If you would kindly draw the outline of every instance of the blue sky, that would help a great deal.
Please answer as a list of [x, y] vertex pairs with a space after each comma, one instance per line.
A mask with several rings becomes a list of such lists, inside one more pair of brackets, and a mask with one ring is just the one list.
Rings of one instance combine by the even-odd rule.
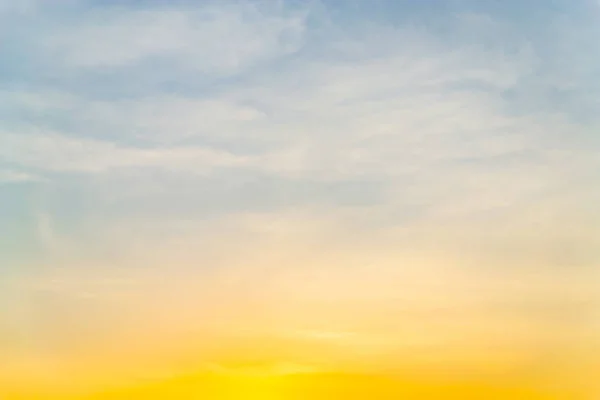
[[[112, 282], [125, 270], [146, 271], [152, 276], [180, 276], [246, 265], [292, 262], [322, 263], [378, 265], [414, 252], [429, 257], [461, 260], [455, 274], [507, 274], [520, 277], [518, 266], [546, 272], [587, 270], [598, 264], [600, 129], [600, 3], [589, 1], [382, 1], [96, 1], [68, 0], [48, 2], [0, 0], [0, 273], [17, 292], [23, 290], [16, 282], [25, 275], [27, 281]], [[368, 272], [389, 279], [388, 266]]]

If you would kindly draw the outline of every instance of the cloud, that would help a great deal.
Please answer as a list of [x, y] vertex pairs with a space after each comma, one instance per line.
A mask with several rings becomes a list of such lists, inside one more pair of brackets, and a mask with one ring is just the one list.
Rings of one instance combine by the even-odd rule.
[[32, 174], [25, 172], [10, 170], [0, 169], [0, 184], [20, 183], [27, 182], [37, 182], [42, 181], [42, 178]]
[[160, 7], [156, 9], [109, 7], [87, 13], [77, 24], [54, 33], [43, 40], [47, 50], [64, 60], [66, 65], [72, 68], [115, 68], [133, 66], [146, 61], [153, 62], [164, 60], [175, 67], [213, 75], [225, 75], [237, 72], [254, 64], [296, 51], [302, 43], [304, 24], [303, 15], [286, 15], [266, 7], [248, 3], [236, 5], [223, 3], [219, 5], [207, 4], [197, 7]]
[[33, 168], [50, 171], [100, 172], [112, 169], [132, 167], [160, 167], [171, 168], [176, 170], [181, 168], [201, 173], [215, 166], [223, 166], [241, 164], [245, 163], [243, 159], [227, 153], [198, 147], [175, 148], [155, 150], [151, 149], [129, 148], [113, 143], [90, 139], [71, 137], [52, 132], [21, 133], [17, 134], [5, 132], [0, 134], [4, 145], [0, 153], [4, 160]]
[[[160, 213], [187, 197], [191, 203], [204, 204], [205, 189], [238, 200], [234, 211], [249, 207], [247, 198], [270, 207], [275, 190], [249, 191], [269, 186], [249, 182], [277, 182], [279, 189], [291, 185], [309, 189], [315, 197], [295, 195], [296, 201], [283, 202], [292, 207], [314, 207], [320, 191], [329, 190], [330, 207], [343, 206], [343, 191], [346, 182], [366, 182], [364, 190], [378, 190], [369, 206], [378, 206], [379, 218], [398, 224], [408, 214], [430, 219], [461, 218], [506, 210], [556, 190], [594, 165], [594, 155], [569, 133], [582, 130], [565, 116], [546, 113], [514, 114], [505, 93], [516, 90], [537, 64], [528, 44], [514, 45], [519, 51], [509, 55], [498, 49], [457, 43], [451, 46], [428, 32], [402, 27], [371, 27], [359, 36], [332, 34], [320, 43], [304, 42], [305, 50], [280, 65], [264, 58], [241, 79], [200, 90], [194, 87], [184, 92], [157, 90], [148, 96], [103, 97], [94, 92], [57, 90], [17, 91], [5, 95], [5, 113], [12, 127], [0, 133], [2, 159], [20, 166], [55, 173], [58, 183], [68, 181], [60, 173], [102, 174], [102, 178], [85, 181], [85, 191], [96, 193], [98, 201], [109, 195], [126, 209], [136, 208], [134, 200], [149, 204], [160, 194], [164, 209], [148, 207]], [[189, 35], [208, 36], [204, 30], [221, 24], [234, 34], [239, 29], [259, 29], [263, 20], [275, 24], [292, 23], [279, 10], [227, 5], [186, 9], [177, 7], [145, 10], [97, 11], [81, 20], [80, 33], [68, 34], [75, 42], [65, 46], [75, 53], [121, 40], [105, 39], [118, 34], [137, 49], [113, 55], [93, 52], [107, 59], [69, 67], [79, 71], [102, 66], [126, 66], [133, 69], [121, 73], [135, 81], [135, 70], [150, 68], [154, 56], [193, 63], [205, 59], [208, 66], [219, 59], [184, 40], [181, 30], [191, 29]], [[163, 29], [175, 37], [147, 41], [144, 29]], [[267, 23], [266, 34], [255, 40], [277, 49], [272, 39], [278, 36]], [[177, 75], [178, 67], [171, 64], [172, 82], [188, 83], [190, 75]], [[211, 23], [192, 25], [203, 18]]]
[[[68, 201], [59, 194], [65, 188], [84, 195], [94, 212], [120, 218], [129, 213], [168, 219], [204, 207], [202, 215], [222, 216], [226, 214], [270, 209], [274, 214], [293, 208], [360, 208], [365, 225], [401, 224], [410, 221], [456, 221], [508, 214], [565, 191], [571, 181], [593, 181], [584, 175], [597, 164], [592, 148], [579, 139], [587, 130], [564, 115], [547, 112], [514, 113], [511, 97], [530, 77], [539, 62], [535, 47], [524, 41], [511, 42], [512, 53], [506, 53], [501, 35], [507, 28], [498, 19], [463, 13], [457, 20], [475, 36], [493, 23], [497, 47], [465, 41], [449, 42], [423, 27], [369, 25], [343, 31], [341, 21], [317, 27], [319, 8], [299, 12], [274, 6], [214, 4], [197, 6], [131, 7], [98, 7], [85, 11], [75, 26], [55, 27], [44, 44], [59, 57], [46, 59], [52, 68], [77, 77], [66, 87], [43, 86], [16, 89], [4, 95], [0, 111], [9, 124], [0, 134], [0, 158], [18, 167], [48, 175], [58, 203]], [[168, 72], [168, 79], [141, 96], [125, 89], [147, 71], [158, 69]], [[245, 72], [235, 80], [215, 80], [200, 85], [187, 73], [180, 74], [182, 65], [212, 74]], [[105, 94], [97, 91], [99, 73], [122, 76], [124, 92]], [[242, 52], [237, 63], [225, 58], [215, 43], [224, 43]], [[375, 195], [361, 197], [360, 189]]]
[[[43, 94], [15, 93], [14, 98], [22, 107], [40, 115], [54, 115], [69, 122], [58, 123], [41, 118], [35, 130], [17, 122], [15, 131], [2, 133], [4, 159], [26, 167], [58, 172], [96, 173], [113, 171], [114, 183], [127, 179], [123, 169], [136, 169], [127, 185], [131, 188], [145, 185], [141, 175], [152, 176], [152, 184], [172, 188], [172, 175], [161, 183], [157, 169], [184, 174], [191, 173], [210, 176], [223, 167], [260, 179], [270, 175], [297, 184], [308, 181], [341, 182], [350, 180], [376, 182], [386, 188], [388, 206], [437, 207], [437, 214], [459, 214], [509, 206], [557, 186], [556, 174], [575, 174], [591, 165], [593, 154], [570, 146], [566, 135], [573, 127], [568, 121], [554, 116], [515, 116], [505, 111], [501, 94], [513, 87], [527, 68], [521, 59], [499, 61], [494, 54], [484, 54], [480, 50], [442, 51], [423, 39], [425, 44], [416, 54], [399, 48], [388, 49], [377, 57], [347, 62], [336, 59], [327, 61], [301, 60], [275, 74], [258, 74], [248, 81], [222, 88], [218, 93], [180, 95], [158, 93], [152, 97], [106, 100], [54, 93]], [[568, 161], [575, 150], [579, 155], [577, 164]], [[102, 186], [99, 191], [114, 192], [109, 186]], [[234, 196], [249, 196], [242, 191]]]

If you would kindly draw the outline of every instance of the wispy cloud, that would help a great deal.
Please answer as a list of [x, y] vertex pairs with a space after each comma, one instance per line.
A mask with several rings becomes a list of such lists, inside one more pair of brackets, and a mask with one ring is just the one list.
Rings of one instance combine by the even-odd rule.
[[302, 43], [305, 22], [302, 14], [296, 13], [290, 15], [282, 14], [276, 5], [269, 6], [250, 3], [231, 4], [227, 3], [215, 4], [208, 3], [200, 5], [177, 7], [159, 7], [155, 9], [114, 7], [100, 8], [85, 15], [77, 24], [55, 32], [44, 40], [44, 45], [50, 53], [56, 55], [72, 68], [106, 68], [133, 67], [143, 62], [168, 63], [172, 67], [219, 76], [227, 75], [297, 50]]
[[10, 170], [4, 170], [0, 169], [0, 184], [18, 183], [27, 182], [37, 182], [42, 180], [41, 178], [32, 174], [25, 172]]
[[[6, 118], [6, 126], [0, 133], [0, 156], [5, 163], [46, 176], [46, 201], [56, 204], [69, 203], [62, 190], [78, 194], [95, 213], [79, 217], [96, 221], [94, 230], [124, 225], [128, 212], [141, 221], [202, 218], [207, 215], [225, 219], [253, 213], [280, 215], [294, 209], [338, 215], [341, 220], [356, 218], [357, 229], [409, 224], [464, 223], [508, 215], [521, 215], [526, 210], [563, 201], [569, 191], [580, 191], [595, 178], [591, 172], [599, 163], [588, 139], [594, 127], [542, 107], [531, 113], [514, 112], [515, 97], [531, 79], [543, 55], [532, 42], [502, 38], [507, 29], [506, 21], [481, 12], [460, 12], [451, 24], [474, 35], [492, 35], [495, 45], [465, 39], [461, 33], [452, 43], [432, 30], [406, 25], [370, 24], [351, 29], [317, 6], [295, 10], [283, 5], [216, 3], [208, 5], [73, 8], [70, 12], [82, 13], [77, 23], [63, 28], [48, 23], [41, 28], [50, 30], [40, 47], [27, 47], [53, 71], [62, 71], [64, 86], [44, 85], [16, 88], [3, 94], [0, 111]], [[133, 90], [149, 71], [160, 71], [142, 95]], [[103, 94], [98, 76], [123, 85]], [[588, 193], [570, 205], [585, 206], [591, 199]], [[66, 7], [54, 18], [67, 18]], [[196, 81], [191, 71], [203, 76]]]
[[[152, 204], [150, 219], [172, 214], [183, 197], [198, 205], [212, 193], [218, 193], [207, 212], [221, 214], [220, 205], [229, 204], [227, 211], [242, 212], [255, 211], [281, 213], [280, 207], [319, 208], [327, 197], [327, 207], [343, 209], [361, 190], [377, 194], [357, 203], [365, 214], [396, 225], [410, 218], [435, 221], [496, 215], [562, 196], [592, 182], [598, 162], [592, 140], [594, 124], [573, 120], [573, 115], [534, 103], [522, 96], [525, 88], [542, 84], [534, 75], [548, 55], [536, 40], [526, 40], [502, 17], [480, 10], [460, 9], [448, 23], [451, 35], [444, 38], [429, 21], [422, 26], [381, 21], [354, 26], [336, 17], [328, 5], [316, 4], [295, 8], [288, 4], [214, 3], [118, 7], [66, 2], [51, 14], [44, 6], [29, 11], [46, 22], [37, 27], [44, 37], [36, 46], [27, 41], [19, 54], [26, 54], [50, 74], [40, 80], [25, 76], [1, 97], [0, 111], [6, 122], [0, 134], [0, 158], [15, 170], [34, 171], [47, 178], [49, 191], [59, 197], [65, 186], [85, 197], [100, 215], [108, 197], [125, 212], [140, 208], [139, 204]], [[283, 187], [305, 188], [280, 194], [285, 200], [272, 200]], [[555, 85], [558, 75], [545, 75]], [[527, 112], [514, 108], [519, 104], [529, 107]], [[75, 24], [58, 23], [76, 18]], [[360, 189], [348, 192], [351, 184]]]
[[33, 133], [21, 132], [19, 134], [7, 133], [2, 134], [3, 147], [0, 151], [5, 160], [21, 165], [48, 171], [99, 172], [114, 169], [132, 167], [160, 167], [177, 170], [181, 168], [202, 173], [203, 169], [219, 166], [235, 165], [244, 163], [244, 159], [223, 151], [207, 149], [200, 147], [182, 147], [155, 149], [132, 148], [125, 146], [121, 146], [117, 143], [86, 138], [70, 137], [52, 132], [36, 132], [35, 128]]

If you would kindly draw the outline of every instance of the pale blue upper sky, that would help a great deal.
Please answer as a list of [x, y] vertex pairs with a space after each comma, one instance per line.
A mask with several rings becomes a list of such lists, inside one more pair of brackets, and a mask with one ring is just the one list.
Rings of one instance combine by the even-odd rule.
[[489, 0], [365, 1], [99, 1], [67, 0], [47, 2], [1, 0], [0, 11], [0, 260], [4, 271], [56, 257], [56, 239], [68, 243], [70, 257], [112, 259], [130, 247], [128, 239], [114, 239], [114, 229], [135, 237], [147, 235], [163, 238], [190, 235], [189, 227], [182, 233], [176, 225], [185, 222], [200, 230], [211, 221], [251, 214], [276, 215], [293, 212], [333, 215], [365, 230], [429, 221], [441, 224], [462, 224], [494, 218], [546, 204], [553, 216], [543, 221], [591, 221], [598, 196], [600, 76], [600, 5], [594, 1], [569, 0], [493, 1]]

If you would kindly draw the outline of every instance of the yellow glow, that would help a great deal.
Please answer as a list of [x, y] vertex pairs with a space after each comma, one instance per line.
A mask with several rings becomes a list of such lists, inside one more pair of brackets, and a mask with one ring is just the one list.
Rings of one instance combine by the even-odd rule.
[[494, 363], [492, 359], [478, 362], [464, 353], [463, 361], [449, 358], [425, 365], [402, 365], [401, 357], [395, 358], [396, 369], [375, 368], [372, 363], [363, 365], [348, 360], [345, 367], [340, 363], [334, 368], [276, 359], [274, 355], [258, 357], [259, 351], [251, 354], [237, 347], [237, 356], [228, 351], [213, 354], [211, 362], [184, 365], [155, 360], [145, 365], [129, 363], [124, 358], [119, 366], [114, 359], [112, 364], [103, 365], [99, 363], [58, 368], [53, 370], [47, 365], [42, 369], [45, 374], [33, 375], [34, 369], [30, 367], [11, 382], [0, 382], [0, 398], [8, 400], [61, 399], [83, 400], [188, 399], [225, 400], [297, 400], [305, 399], [326, 400], [449, 399], [522, 400], [588, 400], [580, 388], [564, 384], [551, 375], [530, 376], [516, 371], [517, 359]]
[[334, 373], [281, 376], [243, 377], [214, 377], [207, 376], [179, 377], [161, 382], [115, 390], [98, 391], [93, 393], [70, 394], [66, 391], [37, 391], [31, 389], [27, 392], [4, 394], [3, 398], [11, 400], [24, 399], [86, 399], [90, 400], [151, 399], [191, 399], [224, 400], [272, 400], [313, 399], [317, 400], [368, 399], [390, 400], [395, 399], [487, 399], [491, 400], [516, 399], [530, 400], [583, 399], [585, 397], [575, 397], [575, 393], [543, 390], [530, 387], [489, 382], [467, 381], [454, 381], [415, 379], [408, 379], [396, 376]]

